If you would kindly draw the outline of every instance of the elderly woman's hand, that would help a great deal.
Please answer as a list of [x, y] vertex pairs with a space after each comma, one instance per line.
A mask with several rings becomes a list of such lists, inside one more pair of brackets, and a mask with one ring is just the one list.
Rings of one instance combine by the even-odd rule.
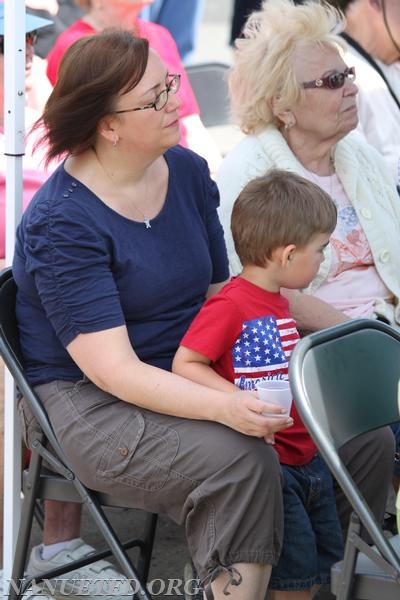
[[[230, 394], [230, 402], [226, 402], [226, 413], [221, 421], [226, 425], [244, 434], [257, 437], [263, 437], [269, 443], [273, 443], [273, 434], [292, 425], [293, 425], [293, 418], [285, 416], [279, 417], [278, 415], [282, 413], [284, 409], [276, 405], [268, 404], [262, 401], [257, 398], [256, 392], [246, 391], [238, 391]], [[277, 415], [272, 417], [264, 414], [266, 410]]]

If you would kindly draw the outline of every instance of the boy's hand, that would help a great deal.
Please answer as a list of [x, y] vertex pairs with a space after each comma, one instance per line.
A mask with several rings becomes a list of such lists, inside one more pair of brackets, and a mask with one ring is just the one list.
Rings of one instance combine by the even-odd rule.
[[269, 434], [271, 435], [264, 436], [264, 439], [266, 443], [270, 445], [274, 445], [275, 443], [275, 438], [274, 434]]

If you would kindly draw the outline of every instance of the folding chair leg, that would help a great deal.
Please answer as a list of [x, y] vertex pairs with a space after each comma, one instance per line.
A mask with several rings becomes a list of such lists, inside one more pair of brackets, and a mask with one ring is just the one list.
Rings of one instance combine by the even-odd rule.
[[[25, 487], [24, 492], [24, 496], [21, 514], [21, 519], [18, 534], [12, 572], [12, 579], [18, 589], [19, 583], [24, 577], [24, 573], [28, 550], [34, 515], [35, 503], [39, 482], [39, 478], [42, 462], [42, 458], [37, 452], [32, 451], [29, 468], [28, 483]], [[21, 597], [24, 590], [21, 586], [19, 594], [10, 584], [9, 591], [9, 600], [15, 600]]]
[[357, 548], [353, 542], [355, 534], [359, 535], [361, 528], [360, 523], [356, 515], [353, 513], [351, 517], [347, 536], [343, 562], [343, 568], [340, 585], [337, 596], [336, 595], [337, 600], [350, 600], [351, 596], [351, 591], [353, 583], [356, 560], [358, 552]]
[[36, 500], [35, 505], [34, 512], [34, 516], [41, 530], [44, 526], [44, 507], [41, 500]]
[[119, 565], [123, 573], [136, 584], [135, 588], [136, 593], [133, 597], [139, 600], [152, 600], [152, 596], [149, 593], [146, 587], [145, 581], [140, 577], [139, 573], [132, 564], [125, 550], [122, 548], [116, 535], [100, 504], [88, 494], [84, 486], [77, 480], [76, 485], [81, 495], [83, 501], [88, 510], [98, 527]]
[[146, 514], [145, 527], [145, 533], [143, 543], [140, 547], [140, 552], [137, 569], [140, 576], [143, 581], [147, 583], [150, 566], [153, 547], [158, 516], [157, 514], [151, 513]]

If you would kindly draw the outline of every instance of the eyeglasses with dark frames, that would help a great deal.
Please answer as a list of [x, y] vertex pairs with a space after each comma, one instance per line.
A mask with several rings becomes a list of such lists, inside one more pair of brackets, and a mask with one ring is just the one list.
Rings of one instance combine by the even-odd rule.
[[338, 89], [343, 87], [347, 77], [350, 81], [354, 81], [356, 76], [355, 67], [350, 67], [342, 71], [337, 71], [325, 77], [316, 79], [312, 81], [302, 83], [302, 87], [305, 89], [319, 88]]
[[180, 81], [181, 77], [180, 74], [170, 74], [167, 76], [171, 79], [167, 83], [165, 88], [158, 94], [153, 102], [145, 106], [128, 109], [118, 110], [112, 112], [119, 114], [129, 112], [139, 111], [149, 109], [153, 109], [156, 111], [160, 111], [167, 105], [168, 99], [169, 94], [176, 94], [180, 87]]
[[[27, 45], [34, 46], [37, 41], [38, 35], [37, 36], [37, 31], [32, 31], [25, 34], [25, 40]], [[0, 37], [0, 54], [4, 54], [4, 35], [3, 35], [1, 36]]]

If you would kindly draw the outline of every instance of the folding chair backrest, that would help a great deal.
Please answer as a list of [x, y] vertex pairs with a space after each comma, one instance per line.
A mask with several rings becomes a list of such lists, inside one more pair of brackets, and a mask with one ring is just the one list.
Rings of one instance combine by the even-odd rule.
[[5, 345], [5, 349], [10, 353], [10, 359], [13, 358], [19, 365], [22, 369], [21, 353], [19, 341], [18, 329], [15, 315], [16, 293], [16, 285], [12, 275], [11, 267], [1, 271], [0, 278], [0, 326], [2, 334], [2, 341]]
[[300, 340], [292, 353], [289, 370], [290, 383], [298, 411], [322, 455], [378, 549], [400, 573], [400, 558], [396, 556], [383, 535], [380, 527], [343, 464], [337, 451], [340, 446], [358, 435], [400, 420], [397, 398], [400, 375], [400, 333], [385, 323], [371, 319], [356, 319], [312, 334]]
[[397, 393], [400, 374], [400, 332], [378, 321], [360, 319], [313, 334], [303, 339], [296, 349], [291, 364], [291, 382], [295, 389], [309, 396], [309, 402], [301, 408], [310, 412], [324, 430], [324, 434], [329, 436], [333, 445], [337, 448], [349, 440], [363, 433], [400, 420], [399, 410], [397, 402]]
[[189, 79], [199, 105], [201, 117], [203, 122], [206, 127], [226, 125], [231, 123], [229, 107], [229, 96], [226, 76], [229, 68], [228, 64], [216, 62], [209, 62], [199, 64], [189, 65], [186, 69]]

